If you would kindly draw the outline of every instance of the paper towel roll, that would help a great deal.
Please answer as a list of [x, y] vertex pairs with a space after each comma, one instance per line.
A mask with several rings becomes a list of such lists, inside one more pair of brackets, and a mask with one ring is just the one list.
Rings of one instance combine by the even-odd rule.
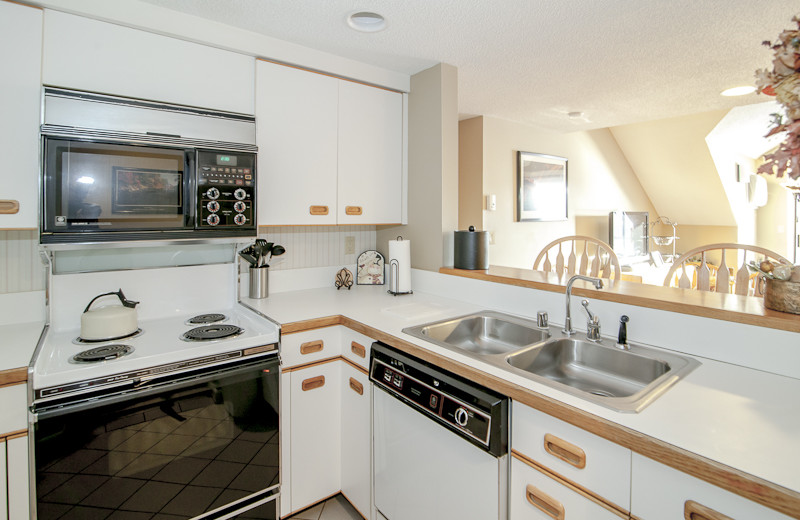
[[[410, 250], [410, 241], [399, 238], [398, 239], [389, 241], [389, 260], [387, 265], [389, 266], [389, 290], [393, 292], [402, 293], [406, 293], [411, 291], [411, 273]], [[395, 260], [397, 261], [397, 268], [392, 265]], [[397, 276], [397, 280], [393, 279]]]

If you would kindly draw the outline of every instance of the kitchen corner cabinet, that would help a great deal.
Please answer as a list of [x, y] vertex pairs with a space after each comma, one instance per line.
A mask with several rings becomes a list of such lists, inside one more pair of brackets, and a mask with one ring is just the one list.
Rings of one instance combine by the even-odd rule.
[[354, 507], [368, 519], [371, 509], [371, 390], [367, 373], [371, 338], [341, 326], [333, 326], [284, 335], [281, 339], [282, 374], [281, 379], [281, 450], [282, 464], [281, 517], [287, 516], [341, 491]]
[[790, 517], [722, 489], [689, 475], [640, 455], [634, 453], [632, 463], [632, 495], [631, 514], [642, 520], [700, 519], [715, 520], [745, 520], [749, 519], [766, 520], [788, 520]]
[[266, 225], [393, 224], [402, 221], [403, 166], [403, 97], [400, 93], [266, 61], [258, 61], [256, 67], [256, 98], [257, 142], [259, 149], [258, 224]]
[[0, 170], [0, 229], [36, 229], [38, 225], [39, 129], [38, 125], [41, 99], [41, 69], [43, 14], [41, 9], [0, 0], [0, 68], [3, 72], [0, 76], [0, 113], [2, 117], [0, 128], [0, 154], [3, 158], [3, 166]]

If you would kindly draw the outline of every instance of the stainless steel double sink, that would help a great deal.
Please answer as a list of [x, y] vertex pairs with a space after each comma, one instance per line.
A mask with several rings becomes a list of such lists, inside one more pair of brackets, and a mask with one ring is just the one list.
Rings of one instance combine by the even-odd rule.
[[491, 364], [500, 368], [621, 412], [638, 412], [659, 396], [673, 384], [701, 364], [692, 358], [632, 344], [627, 351], [617, 348], [612, 340], [590, 341], [582, 334], [567, 336], [554, 327], [540, 329], [533, 321], [493, 311], [484, 311], [473, 314], [424, 324], [403, 329], [405, 333]]

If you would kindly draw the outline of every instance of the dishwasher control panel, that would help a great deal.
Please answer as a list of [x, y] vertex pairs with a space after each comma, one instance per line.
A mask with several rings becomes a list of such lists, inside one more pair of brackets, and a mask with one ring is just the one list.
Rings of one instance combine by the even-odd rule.
[[[461, 380], [454, 375], [398, 352], [389, 352], [384, 344], [374, 344], [372, 352], [370, 378], [373, 383], [413, 407], [490, 452], [505, 446], [501, 433], [505, 433], [507, 428], [503, 422], [507, 416], [507, 398], [486, 392], [492, 392], [467, 381]], [[382, 347], [376, 350], [375, 345]]]

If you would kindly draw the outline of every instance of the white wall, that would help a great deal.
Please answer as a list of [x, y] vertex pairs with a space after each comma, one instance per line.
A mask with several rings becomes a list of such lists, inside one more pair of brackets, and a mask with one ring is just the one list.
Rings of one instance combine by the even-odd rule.
[[[490, 264], [530, 269], [534, 259], [544, 245], [558, 237], [575, 234], [575, 216], [607, 217], [612, 210], [647, 211], [654, 216], [655, 210], [626, 159], [607, 129], [565, 134], [541, 130], [521, 124], [484, 116], [483, 139], [483, 194], [496, 194], [498, 211], [485, 211], [483, 228], [494, 235], [494, 245], [490, 246]], [[549, 222], [515, 222], [517, 151], [536, 152], [568, 158], [568, 220]]]

